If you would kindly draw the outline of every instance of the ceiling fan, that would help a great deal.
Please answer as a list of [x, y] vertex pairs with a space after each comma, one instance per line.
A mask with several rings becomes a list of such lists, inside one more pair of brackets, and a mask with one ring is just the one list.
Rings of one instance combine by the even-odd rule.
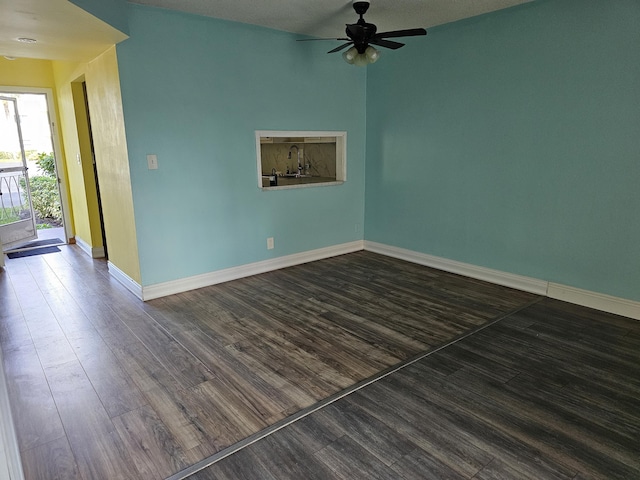
[[353, 8], [360, 18], [355, 24], [346, 24], [346, 34], [347, 38], [327, 39], [304, 39], [298, 41], [321, 40], [341, 40], [347, 42], [329, 51], [328, 53], [338, 52], [350, 46], [348, 50], [343, 53], [343, 58], [347, 63], [362, 66], [367, 64], [376, 62], [379, 58], [380, 54], [372, 45], [374, 45], [395, 50], [405, 45], [397, 41], [386, 40], [389, 38], [426, 35], [427, 33], [424, 28], [419, 28], [400, 30], [378, 33], [376, 25], [366, 22], [363, 17], [370, 5], [370, 1], [353, 1]]

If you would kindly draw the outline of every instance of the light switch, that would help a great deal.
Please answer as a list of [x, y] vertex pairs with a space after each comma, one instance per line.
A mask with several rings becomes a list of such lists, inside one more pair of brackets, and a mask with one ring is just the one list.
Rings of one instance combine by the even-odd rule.
[[158, 169], [158, 164], [157, 155], [153, 154], [148, 154], [147, 156], [148, 168], [149, 170]]

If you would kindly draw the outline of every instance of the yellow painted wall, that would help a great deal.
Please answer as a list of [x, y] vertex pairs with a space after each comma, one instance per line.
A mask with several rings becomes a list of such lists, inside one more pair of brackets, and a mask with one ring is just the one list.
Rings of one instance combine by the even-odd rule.
[[140, 274], [126, 142], [115, 47], [88, 63], [53, 62], [53, 69], [58, 90], [61, 121], [69, 163], [68, 167], [71, 196], [75, 214], [77, 236], [92, 247], [102, 246], [102, 242], [90, 149], [84, 140], [83, 132], [88, 128], [82, 121], [81, 113], [75, 109], [82, 103], [81, 82], [83, 78], [86, 83], [95, 153], [99, 179], [107, 248], [109, 261], [136, 282], [141, 283]]
[[104, 224], [106, 233], [109, 261], [136, 282], [141, 283], [131, 183], [119, 77], [115, 46], [87, 64], [86, 76], [87, 90], [102, 203]]
[[[0, 86], [49, 88], [53, 91], [53, 99], [56, 116], [54, 120], [58, 126], [61, 124], [60, 114], [60, 110], [58, 102], [56, 85], [52, 62], [48, 60], [44, 60], [20, 58], [13, 60], [8, 60], [0, 56]], [[67, 168], [66, 155], [64, 141], [64, 136], [61, 129], [59, 128], [60, 138], [59, 164], [62, 171], [57, 172], [59, 176], [68, 186], [69, 182]], [[74, 232], [74, 221], [73, 208], [69, 193], [69, 189], [67, 189], [68, 198], [65, 204], [67, 208], [67, 216], [66, 220], [71, 224], [67, 226], [67, 232]]]
[[20, 58], [10, 61], [0, 56], [0, 85], [7, 86], [37, 87], [42, 88], [50, 88], [55, 90], [55, 85], [52, 67], [52, 62], [48, 60], [39, 60]]

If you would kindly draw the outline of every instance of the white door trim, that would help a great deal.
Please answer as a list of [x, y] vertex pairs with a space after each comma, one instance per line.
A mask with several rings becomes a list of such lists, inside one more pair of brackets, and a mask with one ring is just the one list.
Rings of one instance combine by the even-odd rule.
[[57, 120], [58, 116], [54, 100], [53, 92], [52, 88], [38, 87], [4, 86], [0, 85], [0, 93], [4, 92], [9, 93], [18, 94], [22, 93], [27, 94], [44, 94], [47, 102], [47, 107], [49, 115], [49, 122], [51, 127], [52, 137], [53, 151], [56, 164], [56, 171], [60, 180], [59, 185], [59, 189], [62, 211], [65, 235], [65, 242], [68, 242], [69, 238], [73, 237], [73, 232], [71, 229], [70, 208], [66, 180], [66, 166], [63, 160], [60, 139], [60, 132]]

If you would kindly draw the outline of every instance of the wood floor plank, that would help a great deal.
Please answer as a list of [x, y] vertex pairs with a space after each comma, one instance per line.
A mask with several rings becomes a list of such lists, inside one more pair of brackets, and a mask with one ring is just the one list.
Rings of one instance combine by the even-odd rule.
[[132, 459], [136, 466], [142, 478], [152, 480], [166, 478], [176, 471], [181, 470], [189, 466], [189, 460], [169, 431], [153, 409], [146, 405], [138, 409], [130, 411], [113, 419], [114, 425], [128, 452], [131, 452]]
[[335, 430], [342, 429], [342, 436], [347, 436], [389, 467], [400, 458], [416, 449], [416, 445], [376, 418], [372, 416], [352, 403], [345, 401], [338, 406], [332, 404], [316, 414], [317, 420], [333, 426]]
[[327, 396], [355, 383], [356, 379], [360, 379], [360, 375], [354, 373], [355, 378], [348, 377], [349, 365], [340, 364], [331, 358], [321, 355], [313, 348], [305, 348], [282, 336], [267, 327], [262, 335], [250, 334], [245, 341], [233, 345], [246, 352], [262, 349], [271, 357], [274, 364], [281, 364], [280, 371], [293, 365], [297, 366], [294, 371], [301, 377], [305, 377], [315, 374], [317, 384], [323, 383], [323, 389], [322, 396]]
[[490, 377], [500, 382], [507, 382], [518, 375], [521, 371], [506, 367], [500, 364], [468, 350], [459, 347], [458, 345], [454, 344], [438, 354], [437, 357], [448, 363], [457, 364], [464, 368], [472, 369]]
[[417, 449], [406, 455], [391, 466], [392, 470], [396, 472], [400, 477], [406, 480], [439, 480], [443, 479], [454, 480], [464, 480], [469, 477], [460, 474], [433, 456], [418, 447]]
[[[118, 362], [75, 300], [69, 293], [48, 264], [38, 257], [27, 264], [41, 295], [47, 301], [48, 309], [43, 316], [36, 314], [38, 321], [30, 328], [36, 332], [33, 336], [42, 363], [46, 367], [78, 359], [110, 416], [116, 416], [144, 405], [145, 399], [132, 382], [123, 372]], [[54, 346], [40, 345], [39, 337], [46, 333], [49, 342], [55, 342]], [[55, 352], [55, 360], [45, 358]]]
[[277, 477], [272, 474], [270, 465], [265, 467], [250, 449], [244, 449], [234, 454], [234, 462], [223, 462], [213, 468], [208, 468], [194, 474], [189, 477], [190, 480], [254, 480], [258, 479], [263, 480], [283, 480], [282, 477]]
[[[278, 294], [280, 290], [264, 277], [250, 277], [246, 282], [251, 291], [246, 293], [238, 288], [229, 287], [235, 296], [242, 300], [260, 318], [260, 322], [278, 337], [309, 353], [326, 364], [337, 367], [352, 380], [361, 380], [396, 362], [388, 363], [378, 362], [374, 355], [367, 355], [371, 349], [370, 345], [350, 335], [345, 331], [318, 316], [326, 311], [322, 307], [297, 296]], [[255, 340], [255, 335], [244, 332], [239, 332], [233, 344], [241, 340], [237, 338]], [[265, 308], [272, 314], [264, 315]], [[244, 319], [236, 319], [235, 324]]]
[[314, 453], [324, 448], [345, 434], [345, 429], [329, 416], [322, 416], [323, 409], [313, 414], [305, 417], [285, 427], [284, 431], [291, 436], [292, 441], [304, 446], [305, 450], [310, 453]]
[[27, 324], [24, 320], [24, 316], [20, 313], [12, 316], [5, 316], [0, 323], [0, 348], [4, 351], [9, 351], [20, 347], [29, 345], [33, 343]]
[[21, 307], [15, 292], [13, 284], [6, 269], [0, 267], [0, 297], [3, 300], [0, 304], [0, 319], [17, 316], [21, 315]]
[[[628, 374], [638, 371], [638, 367], [620, 359], [612, 359], [608, 354], [580, 347], [575, 348], [573, 344], [551, 339], [543, 340], [530, 332], [524, 332], [504, 326], [500, 326], [491, 332], [491, 338], [486, 337], [487, 333], [482, 333], [468, 343], [475, 345], [476, 349], [487, 352], [491, 349], [498, 349], [498, 356], [501, 349], [508, 349], [513, 355], [513, 360], [527, 365], [536, 366], [541, 375], [554, 376], [559, 378], [560, 383], [580, 379], [584, 380], [596, 379], [603, 385], [607, 385], [618, 391], [635, 396], [640, 395], [640, 379], [637, 374]], [[503, 363], [510, 360], [503, 355]]]
[[[540, 449], [544, 454], [552, 458], [562, 459], [571, 468], [588, 472], [608, 478], [631, 478], [637, 471], [637, 463], [633, 460], [633, 456], [628, 451], [618, 452], [612, 442], [600, 443], [601, 438], [595, 438], [590, 435], [584, 435], [585, 429], [561, 420], [545, 411], [523, 413], [520, 404], [513, 405], [513, 410], [507, 413], [506, 404], [502, 402], [496, 403], [489, 401], [492, 409], [498, 410], [502, 409], [501, 419], [487, 415], [487, 419], [500, 428], [507, 428], [516, 436]], [[535, 422], [540, 418], [544, 418], [544, 422]]]
[[185, 392], [184, 401], [186, 406], [197, 415], [198, 424], [202, 426], [218, 450], [233, 444], [250, 435], [267, 427], [266, 423], [251, 401], [224, 382], [217, 378], [192, 388]]
[[494, 459], [478, 473], [474, 477], [474, 479], [481, 480], [534, 480], [540, 477], [533, 477], [526, 473], [518, 471], [497, 459]]
[[145, 393], [158, 388], [166, 390], [170, 392], [175, 392], [181, 389], [182, 385], [168, 369], [156, 359], [154, 355], [140, 342], [136, 342], [112, 348], [112, 351], [122, 367], [132, 381], [142, 393]]
[[[353, 394], [349, 400], [390, 427], [396, 429], [417, 446], [433, 455], [440, 462], [444, 464], [461, 475], [471, 477], [485, 466], [494, 457], [469, 441], [463, 428], [458, 428], [452, 423], [430, 411], [422, 409], [420, 403], [413, 400], [413, 408], [407, 408], [410, 397], [396, 389], [391, 389], [377, 383]], [[400, 410], [397, 405], [403, 405]]]
[[25, 478], [32, 480], [82, 480], [72, 450], [65, 436], [58, 439], [20, 452], [22, 458], [22, 462]]
[[82, 282], [81, 286], [76, 278], [74, 284], [85, 295], [89, 295], [97, 297], [107, 304], [112, 313], [109, 320], [118, 319], [129, 329], [124, 332], [125, 342], [141, 341], [165, 367], [172, 372], [177, 380], [181, 382], [184, 389], [207, 380], [211, 378], [210, 373], [192, 354], [178, 344], [175, 339], [146, 313], [140, 304], [132, 295], [116, 282], [102, 275], [97, 275], [93, 277], [94, 282]]
[[[565, 360], [570, 354], [574, 359], [578, 358], [582, 360], [584, 366], [590, 369], [606, 370], [614, 373], [619, 372], [623, 374], [628, 372], [640, 374], [640, 365], [633, 359], [626, 359], [625, 356], [616, 354], [595, 346], [591, 346], [587, 343], [576, 340], [575, 334], [562, 337], [556, 335], [546, 334], [540, 330], [534, 331], [533, 327], [523, 330], [512, 331], [508, 324], [498, 326], [495, 331], [498, 335], [505, 333], [512, 338], [554, 357], [559, 360]], [[640, 388], [640, 377], [635, 383]], [[632, 381], [640, 375], [631, 375]]]
[[[616, 438], [618, 442], [624, 443], [629, 440], [634, 441], [640, 438], [640, 410], [621, 411], [617, 405], [612, 405], [611, 396], [607, 402], [599, 402], [592, 396], [577, 396], [574, 389], [565, 387], [561, 388], [553, 384], [544, 384], [530, 375], [520, 374], [509, 382], [507, 390], [524, 391], [547, 409], [556, 410], [563, 416], [574, 417], [572, 421], [578, 425], [586, 423], [590, 433], [598, 433]], [[592, 382], [582, 383], [583, 390], [591, 390]], [[634, 442], [632, 445], [637, 446]]]
[[208, 445], [209, 447], [206, 451], [206, 455], [211, 455], [217, 452], [215, 445], [209, 445], [209, 441], [207, 434], [197, 420], [195, 412], [191, 412], [186, 404], [182, 392], [178, 392], [168, 391], [162, 388], [155, 389], [146, 391], [145, 394], [151, 406], [182, 450], [186, 452], [196, 449], [202, 445]]
[[[327, 337], [324, 332], [332, 324], [323, 321], [319, 316], [326, 310], [322, 307], [303, 298], [296, 292], [295, 296], [290, 295], [274, 301], [272, 292], [267, 289], [267, 295], [254, 293], [265, 287], [268, 282], [250, 278], [245, 281], [251, 287], [255, 287], [259, 289], [246, 292], [232, 285], [224, 287], [227, 295], [233, 295], [236, 302], [241, 302], [247, 315], [238, 320], [248, 320], [258, 317], [261, 325], [267, 327], [267, 331], [271, 333], [270, 339], [275, 342], [287, 342], [303, 352], [310, 354], [312, 359], [318, 359], [331, 368], [335, 365], [352, 380], [368, 377], [363, 371], [372, 373], [365, 364], [355, 354], [355, 350], [349, 350], [349, 341], [341, 345], [340, 340], [346, 340], [345, 336], [336, 336], [334, 328], [331, 337]], [[308, 334], [312, 328], [317, 334], [312, 337]], [[328, 349], [332, 349], [333, 355], [326, 354]], [[367, 348], [361, 341], [359, 346]], [[264, 307], [267, 307], [268, 314], [265, 314]], [[341, 355], [339, 359], [335, 358], [336, 354]]]
[[94, 389], [79, 362], [75, 361], [45, 369], [45, 373], [62, 420], [66, 434], [78, 465], [78, 469], [84, 479], [104, 478], [124, 480], [135, 480], [141, 477]]
[[605, 457], [640, 469], [640, 460], [637, 456], [638, 437], [630, 439], [614, 430], [601, 426], [590, 416], [584, 413], [580, 414], [574, 409], [565, 408], [550, 399], [553, 395], [531, 394], [528, 388], [519, 389], [517, 383], [508, 383], [500, 387], [488, 379], [480, 379], [476, 373], [467, 372], [468, 374], [449, 379], [456, 385], [464, 385], [465, 391], [474, 391], [490, 397], [492, 401], [504, 408], [504, 412], [517, 411], [520, 417], [531, 421], [535, 420], [539, 427], [545, 429], [546, 435], [540, 435], [541, 438], [548, 438], [549, 444], [561, 443], [563, 448], [572, 448], [579, 452], [583, 451], [594, 458]]
[[353, 480], [358, 479], [367, 480], [371, 479], [382, 480], [398, 479], [398, 474], [378, 459], [349, 436], [346, 435], [339, 438], [321, 450], [315, 453], [314, 456], [331, 469], [335, 474], [328, 478], [336, 478]]
[[283, 372], [273, 369], [271, 365], [267, 365], [261, 362], [260, 359], [249, 355], [234, 345], [230, 345], [225, 348], [233, 358], [237, 359], [244, 367], [249, 369], [253, 374], [258, 376], [272, 387], [277, 390], [278, 394], [271, 397], [271, 401], [283, 402], [286, 407], [281, 411], [293, 413], [301, 408], [311, 405], [316, 401], [310, 392], [301, 385], [297, 384], [293, 379], [289, 379], [281, 373]]
[[291, 480], [304, 478], [310, 480], [328, 480], [336, 478], [333, 472], [321, 462], [313, 455], [309, 454], [302, 446], [293, 441], [288, 437], [267, 437], [261, 442], [252, 446], [251, 451], [262, 465], [269, 465], [269, 470], [275, 478], [283, 480]]
[[9, 398], [12, 408], [12, 414], [20, 450], [28, 450], [64, 437], [65, 432], [48, 384], [37, 355], [36, 349], [31, 343], [8, 351], [2, 351]]
[[183, 388], [188, 388], [213, 378], [212, 373], [190, 352], [181, 345], [165, 330], [143, 312], [133, 312], [123, 320], [136, 337], [151, 351], [154, 356], [181, 384]]
[[203, 334], [200, 330], [182, 331], [179, 337], [182, 344], [189, 348], [210, 370], [220, 384], [233, 389], [253, 405], [257, 412], [265, 418], [275, 415], [292, 406], [292, 402], [279, 390], [241, 361], [232, 353], [237, 350], [232, 350], [219, 345], [208, 336]]
[[[339, 377], [334, 379], [331, 371], [324, 371], [320, 377], [317, 373], [318, 371], [305, 364], [306, 360], [312, 360], [309, 356], [293, 350], [293, 355], [282, 355], [281, 350], [287, 343], [277, 343], [263, 339], [259, 344], [246, 340], [233, 345], [233, 348], [273, 368], [280, 374], [291, 380], [306, 391], [313, 398], [317, 401], [337, 391], [348, 382], [345, 378]], [[318, 362], [313, 362], [315, 367], [318, 367]]]
[[118, 416], [129, 411], [137, 409], [147, 403], [146, 399], [130, 377], [126, 373], [121, 364], [113, 353], [95, 331], [78, 337], [74, 337], [70, 341], [76, 355], [110, 417]]

